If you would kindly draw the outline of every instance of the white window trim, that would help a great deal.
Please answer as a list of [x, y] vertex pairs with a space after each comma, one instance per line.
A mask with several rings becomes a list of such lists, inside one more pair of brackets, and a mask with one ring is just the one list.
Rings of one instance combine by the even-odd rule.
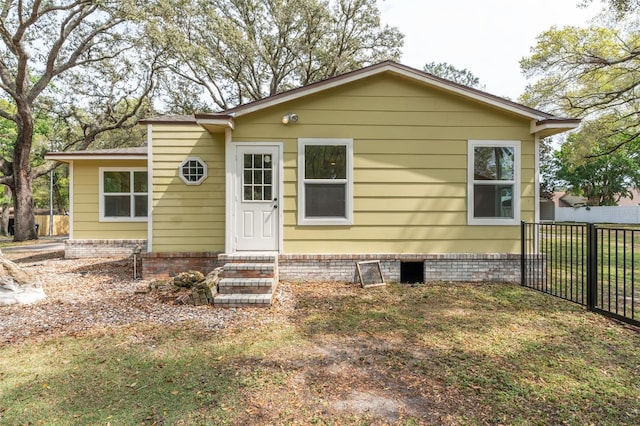
[[[299, 138], [298, 144], [298, 225], [348, 226], [353, 224], [353, 139], [339, 138], [334, 139], [330, 138]], [[310, 218], [305, 216], [305, 183], [327, 183], [326, 179], [305, 179], [305, 172], [304, 168], [305, 164], [304, 154], [306, 145], [345, 145], [347, 149], [346, 158], [346, 181], [341, 179], [339, 181], [346, 183], [345, 207], [346, 211], [346, 217], [342, 218], [334, 217], [316, 217]]]
[[[132, 216], [128, 217], [117, 217], [105, 216], [104, 172], [115, 171], [131, 173], [137, 171], [148, 172], [147, 167], [99, 167], [99, 222], [147, 222], [149, 217], [136, 217]], [[131, 197], [130, 202], [132, 203], [131, 210], [134, 213], [134, 197]], [[136, 193], [132, 191], [128, 194], [130, 195], [142, 194], [140, 193]], [[148, 190], [146, 194], [150, 198], [150, 193]]]
[[[468, 216], [467, 221], [468, 225], [506, 225], [511, 226], [520, 224], [520, 203], [521, 181], [521, 141], [517, 140], [468, 140], [468, 163], [467, 167], [468, 173], [467, 184], [467, 212]], [[475, 183], [474, 176], [474, 147], [514, 147], [514, 180], [504, 181], [483, 181], [483, 183], [492, 184], [496, 182], [513, 185], [512, 204], [513, 218], [475, 218], [473, 210], [474, 202], [474, 187]]]
[[[188, 157], [182, 161], [179, 167], [179, 176], [186, 185], [201, 185], [208, 176], [208, 166], [206, 162], [202, 158], [198, 157]], [[203, 167], [203, 176], [196, 181], [190, 181], [184, 176], [183, 172], [183, 168], [185, 164], [190, 161], [196, 161], [200, 163]]]

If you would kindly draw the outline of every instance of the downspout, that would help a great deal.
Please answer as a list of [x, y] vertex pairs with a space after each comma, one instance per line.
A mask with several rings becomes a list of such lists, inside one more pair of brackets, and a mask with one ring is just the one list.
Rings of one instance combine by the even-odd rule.
[[154, 197], [153, 186], [153, 135], [152, 124], [147, 124], [147, 163], [148, 181], [147, 185], [148, 187], [148, 198], [147, 241], [147, 252], [153, 252], [153, 199]]
[[232, 143], [232, 129], [227, 127], [225, 130], [225, 253], [231, 253], [235, 252], [234, 226], [235, 222], [235, 203], [234, 199], [235, 189], [235, 148]]
[[534, 137], [534, 156], [535, 160], [534, 177], [534, 204], [534, 222], [539, 224], [540, 220], [540, 184], [541, 180], [540, 173], [540, 141], [539, 134], [535, 132]]
[[70, 161], [69, 164], [69, 207], [70, 205], [69, 212], [69, 235], [68, 239], [73, 241], [74, 237], [74, 210], [75, 212], [74, 203], [74, 161]]

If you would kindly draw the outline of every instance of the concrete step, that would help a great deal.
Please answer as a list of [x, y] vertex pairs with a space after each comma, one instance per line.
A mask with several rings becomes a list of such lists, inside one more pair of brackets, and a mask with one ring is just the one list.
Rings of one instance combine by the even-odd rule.
[[272, 293], [274, 282], [274, 278], [223, 278], [218, 284], [218, 294], [268, 294]]
[[276, 265], [273, 263], [246, 263], [226, 263], [223, 268], [223, 278], [276, 278]]
[[225, 263], [277, 263], [278, 259], [278, 253], [248, 252], [238, 252], [240, 253], [222, 254], [218, 255], [218, 260]]
[[223, 308], [242, 307], [269, 307], [272, 302], [273, 294], [218, 294], [214, 300], [214, 306]]

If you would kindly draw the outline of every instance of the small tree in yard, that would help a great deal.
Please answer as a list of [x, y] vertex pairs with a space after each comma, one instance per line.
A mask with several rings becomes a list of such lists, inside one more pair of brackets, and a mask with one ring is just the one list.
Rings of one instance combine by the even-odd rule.
[[[553, 166], [557, 185], [568, 187], [569, 192], [586, 197], [588, 206], [616, 206], [621, 197], [632, 196], [631, 189], [640, 187], [640, 138], [631, 141], [627, 141], [614, 151], [609, 153], [609, 147], [617, 144], [616, 138], [622, 140], [624, 136], [610, 136], [606, 138], [598, 135], [609, 132], [603, 129], [602, 124], [597, 122], [584, 123], [582, 131], [570, 135], [559, 151], [556, 151]], [[593, 148], [588, 155], [582, 156], [576, 153], [581, 151], [586, 143]]]
[[41, 0], [5, 0], [0, 6], [0, 101], [0, 120], [10, 123], [15, 136], [8, 147], [3, 145], [0, 160], [0, 184], [8, 186], [11, 190], [15, 218], [14, 239], [20, 241], [36, 238], [33, 213], [33, 179], [49, 172], [55, 165], [46, 161], [36, 166], [31, 163], [38, 116], [64, 123], [74, 132], [68, 132], [58, 143], [57, 150], [86, 149], [103, 133], [114, 129], [132, 127], [145, 112], [146, 100], [153, 88], [154, 57], [143, 60], [141, 55], [154, 50], [140, 47], [141, 39], [134, 24], [144, 13], [135, 0], [70, 0], [53, 2]]

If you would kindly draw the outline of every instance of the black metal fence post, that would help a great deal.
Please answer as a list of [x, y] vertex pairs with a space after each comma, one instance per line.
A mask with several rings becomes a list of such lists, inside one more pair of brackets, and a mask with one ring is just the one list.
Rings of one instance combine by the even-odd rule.
[[597, 301], [597, 258], [598, 260], [597, 252], [598, 248], [597, 235], [597, 226], [590, 222], [587, 226], [587, 304], [587, 308], [592, 311], [595, 309]]
[[523, 221], [521, 221], [521, 278], [521, 285], [524, 286], [526, 285], [526, 227], [526, 223]]

